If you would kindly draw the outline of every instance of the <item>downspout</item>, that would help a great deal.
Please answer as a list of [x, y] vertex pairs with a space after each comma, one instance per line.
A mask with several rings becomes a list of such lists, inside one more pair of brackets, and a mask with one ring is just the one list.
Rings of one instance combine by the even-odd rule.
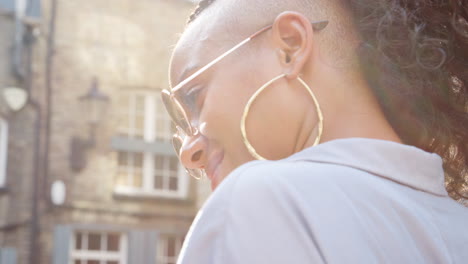
[[[29, 264], [41, 264], [40, 246], [38, 243], [38, 239], [40, 232], [39, 205], [40, 200], [45, 201], [46, 212], [50, 207], [50, 201], [47, 196], [49, 183], [49, 158], [52, 105], [52, 86], [53, 58], [55, 51], [55, 34], [56, 22], [57, 0], [51, 0], [50, 16], [46, 55], [45, 66], [45, 112], [42, 113], [43, 109], [37, 101], [31, 99], [29, 102], [36, 112], [35, 133], [34, 167], [33, 184], [33, 194], [32, 212], [30, 226], [30, 245]], [[32, 51], [32, 46], [28, 45], [28, 70], [28, 78], [27, 85], [30, 92], [32, 85], [31, 59]], [[43, 150], [41, 160], [41, 144], [42, 138], [44, 139]], [[42, 118], [44, 118], [44, 128], [42, 131]], [[42, 196], [39, 190], [43, 190]], [[41, 170], [41, 162], [43, 165]]]
[[38, 238], [40, 230], [40, 222], [38, 210], [39, 198], [39, 190], [38, 185], [40, 182], [40, 146], [41, 117], [41, 109], [40, 104], [30, 98], [29, 104], [35, 109], [36, 115], [35, 126], [34, 131], [35, 135], [34, 148], [34, 163], [32, 191], [32, 205], [30, 225], [30, 241], [29, 260], [29, 264], [40, 264], [40, 250], [37, 237]]
[[14, 12], [15, 20], [15, 29], [14, 44], [15, 42], [14, 49], [12, 54], [13, 68], [13, 72], [18, 81], [24, 81], [26, 77], [26, 71], [23, 66], [24, 39], [25, 33], [25, 27], [22, 20], [24, 16], [26, 8], [26, 0], [16, 0], [15, 3], [15, 14]]
[[46, 207], [50, 210], [50, 199], [47, 199], [46, 195], [49, 184], [49, 155], [51, 132], [51, 117], [53, 108], [52, 107], [52, 87], [53, 83], [52, 79], [53, 71], [53, 57], [55, 53], [55, 40], [56, 20], [58, 0], [51, 0], [52, 2], [50, 14], [49, 28], [47, 45], [46, 64], [46, 81], [45, 85], [46, 91], [45, 102], [45, 127], [44, 136], [45, 134], [44, 150], [43, 154], [44, 158], [43, 179], [43, 183], [44, 197], [47, 202]]
[[[35, 110], [36, 116], [34, 128], [34, 146], [33, 159], [32, 182], [31, 191], [32, 195], [31, 200], [31, 218], [29, 222], [30, 235], [29, 254], [29, 264], [40, 264], [40, 250], [38, 242], [38, 238], [40, 231], [39, 206], [40, 199], [39, 194], [39, 185], [41, 178], [41, 174], [40, 165], [41, 161], [40, 157], [41, 135], [41, 125], [42, 117], [41, 112], [42, 110], [40, 104], [29, 96], [28, 104]], [[33, 78], [32, 71], [33, 45], [35, 40], [33, 35], [32, 28], [25, 28], [24, 40], [25, 62], [26, 67], [25, 70], [25, 85], [27, 90], [31, 94]]]
[[[30, 245], [29, 264], [41, 264], [40, 246], [38, 243], [38, 238], [40, 234], [39, 204], [41, 200], [45, 202], [46, 212], [50, 207], [50, 201], [47, 196], [49, 183], [49, 156], [52, 104], [52, 83], [53, 61], [55, 41], [55, 28], [57, 4], [57, 0], [52, 0], [47, 46], [46, 61], [45, 65], [46, 69], [45, 92], [45, 112], [43, 115], [41, 106], [37, 101], [31, 100], [29, 102], [36, 111], [35, 136], [34, 165], [33, 186], [33, 193], [32, 210], [30, 226]], [[32, 84], [31, 62], [32, 48], [31, 42], [28, 42], [28, 70], [28, 81], [27, 85], [30, 92]], [[42, 126], [41, 122], [43, 117], [45, 117], [45, 127], [43, 131], [44, 141], [43, 159], [41, 160], [41, 130]], [[28, 32], [28, 37], [32, 37], [32, 32]], [[43, 191], [42, 196], [39, 192], [40, 188]], [[41, 161], [43, 166], [41, 171]], [[42, 180], [42, 186], [40, 184]]]

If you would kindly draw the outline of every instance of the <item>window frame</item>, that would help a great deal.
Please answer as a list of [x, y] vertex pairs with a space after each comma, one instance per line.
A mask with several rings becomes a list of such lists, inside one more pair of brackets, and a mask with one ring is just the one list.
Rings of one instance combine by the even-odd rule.
[[[171, 145], [170, 139], [170, 135], [157, 135], [158, 128], [157, 124], [159, 120], [167, 121], [170, 125], [171, 119], [160, 109], [164, 109], [158, 103], [162, 104], [158, 91], [144, 91], [121, 91], [119, 100], [123, 98], [129, 98], [128, 104], [124, 104], [127, 109], [118, 109], [118, 115], [126, 114], [125, 121], [128, 123], [126, 128], [118, 124], [118, 132], [120, 136], [130, 140], [138, 140], [143, 142], [147, 145], [158, 144]], [[134, 149], [128, 150], [114, 147], [118, 156], [120, 152], [135, 153], [139, 153], [143, 154], [142, 176], [142, 187], [135, 187], [127, 185], [115, 185], [114, 190], [115, 194], [127, 196], [140, 196], [158, 198], [185, 199], [188, 194], [188, 189], [189, 179], [180, 163], [178, 164], [177, 177], [178, 187], [176, 191], [170, 189], [168, 184], [162, 189], [158, 189], [154, 188], [156, 171], [155, 164], [155, 159], [158, 155], [163, 158], [171, 158], [178, 157], [173, 153], [157, 153], [143, 149], [138, 151]], [[143, 96], [144, 100], [143, 131], [143, 137], [136, 130], [136, 104], [138, 96]], [[119, 165], [117, 156], [117, 169], [116, 174], [120, 173], [121, 166]], [[164, 132], [171, 125], [163, 128]]]
[[6, 184], [7, 165], [8, 155], [8, 122], [0, 116], [0, 188], [5, 186]]
[[[76, 229], [72, 231], [70, 239], [69, 257], [68, 258], [70, 264], [74, 264], [76, 260], [83, 261], [87, 262], [90, 259], [98, 260], [102, 263], [106, 263], [109, 261], [117, 261], [121, 264], [127, 264], [129, 247], [128, 236], [126, 232], [106, 230], [92, 230]], [[117, 233], [120, 235], [119, 246], [119, 251], [115, 252], [110, 251], [82, 249], [78, 251], [75, 247], [76, 240], [76, 236], [78, 233], [85, 234], [87, 238], [90, 233], [96, 233], [101, 235], [101, 241], [103, 235], [107, 235], [111, 233]], [[87, 239], [85, 239], [81, 242], [85, 245], [87, 245]]]
[[0, 0], [0, 15], [3, 12], [7, 12], [12, 14], [16, 11], [16, 7], [15, 0]]
[[168, 189], [154, 189], [154, 171], [155, 173], [154, 164], [154, 158], [156, 154], [149, 153], [145, 152], [143, 156], [142, 186], [142, 188], [135, 187], [122, 185], [116, 185], [114, 189], [116, 194], [120, 195], [131, 196], [142, 196], [158, 198], [175, 198], [184, 199], [187, 197], [188, 181], [188, 177], [184, 172], [183, 168], [179, 163], [177, 172], [178, 180], [178, 191], [172, 191]]
[[[156, 248], [156, 257], [155, 262], [156, 264], [160, 264], [177, 263], [178, 258], [181, 252], [182, 247], [185, 239], [185, 234], [173, 233], [160, 233], [158, 237]], [[175, 238], [176, 242], [175, 243], [175, 256], [173, 257], [167, 256], [168, 242], [168, 238], [171, 237]]]

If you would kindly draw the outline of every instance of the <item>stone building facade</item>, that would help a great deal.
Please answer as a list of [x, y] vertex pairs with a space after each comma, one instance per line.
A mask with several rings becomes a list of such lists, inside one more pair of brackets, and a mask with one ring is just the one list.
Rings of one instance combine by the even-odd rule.
[[[209, 194], [207, 182], [194, 180], [188, 177], [180, 166], [170, 144], [172, 130], [170, 122], [161, 104], [159, 91], [168, 87], [167, 71], [171, 48], [177, 40], [177, 33], [182, 31], [187, 17], [194, 7], [194, 3], [182, 0], [23, 0], [0, 0], [0, 93], [7, 87], [19, 87], [28, 93], [28, 101], [21, 110], [13, 111], [0, 95], [0, 263], [109, 264], [174, 263], [184, 237], [200, 205]], [[19, 55], [20, 69], [24, 69], [24, 76], [15, 75], [14, 55]], [[101, 95], [101, 103], [96, 106], [83, 95], [95, 96], [97, 90]], [[17, 11], [22, 3], [26, 6], [25, 15]], [[18, 31], [22, 37], [18, 43]]]

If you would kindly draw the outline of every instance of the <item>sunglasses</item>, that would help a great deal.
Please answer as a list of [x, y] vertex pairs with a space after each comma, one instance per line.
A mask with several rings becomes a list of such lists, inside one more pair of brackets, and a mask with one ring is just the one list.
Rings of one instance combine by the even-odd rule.
[[[190, 123], [186, 110], [181, 102], [187, 100], [180, 100], [176, 97], [183, 98], [183, 96], [177, 92], [183, 87], [191, 81], [233, 52], [264, 32], [272, 28], [273, 24], [261, 29], [239, 43], [209, 63], [204, 66], [182, 81], [171, 90], [166, 89], [161, 92], [162, 100], [166, 109], [175, 125], [178, 132], [173, 137], [172, 142], [177, 155], [180, 155], [180, 151], [183, 144], [183, 139], [185, 135], [191, 137], [198, 134], [199, 130]], [[188, 174], [197, 179], [199, 179], [204, 176], [204, 171], [200, 169], [186, 169]], [[311, 23], [314, 31], [320, 31], [328, 25], [328, 21], [324, 20]]]

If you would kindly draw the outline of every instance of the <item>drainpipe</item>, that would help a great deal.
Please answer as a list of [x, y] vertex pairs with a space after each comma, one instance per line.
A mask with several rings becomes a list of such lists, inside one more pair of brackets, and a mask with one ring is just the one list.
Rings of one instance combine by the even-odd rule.
[[[31, 190], [31, 214], [29, 222], [29, 264], [40, 264], [41, 260], [40, 247], [38, 240], [40, 233], [40, 222], [39, 207], [41, 200], [40, 190], [46, 190], [48, 185], [47, 177], [48, 173], [49, 148], [50, 134], [51, 92], [51, 80], [54, 32], [55, 33], [56, 6], [57, 0], [52, 0], [52, 5], [49, 38], [47, 44], [46, 73], [46, 101], [47, 111], [45, 116], [47, 124], [44, 132], [45, 136], [44, 155], [44, 159], [41, 159], [41, 139], [42, 117], [43, 117], [41, 105], [36, 101], [30, 97], [28, 103], [34, 110], [36, 114], [34, 129], [34, 135], [33, 170]], [[13, 72], [15, 76], [19, 81], [24, 83], [27, 91], [31, 94], [33, 83], [32, 67], [33, 45], [35, 39], [33, 31], [34, 28], [26, 26], [23, 20], [27, 5], [27, 0], [16, 0], [15, 4], [15, 32], [13, 58]], [[45, 186], [40, 186], [41, 180]], [[45, 166], [41, 170], [41, 163]]]
[[39, 193], [38, 186], [40, 182], [40, 152], [41, 118], [41, 109], [40, 105], [35, 101], [31, 99], [29, 103], [34, 109], [36, 113], [35, 127], [34, 131], [35, 135], [34, 148], [34, 163], [32, 189], [32, 203], [30, 225], [30, 237], [29, 260], [29, 264], [40, 264], [40, 250], [37, 237], [38, 238], [40, 230], [40, 222], [38, 209], [39, 199]]
[[[51, 205], [47, 195], [49, 183], [49, 157], [52, 105], [52, 84], [53, 58], [55, 50], [55, 30], [56, 20], [57, 0], [52, 0], [51, 7], [47, 45], [47, 50], [45, 66], [46, 67], [45, 88], [45, 112], [42, 116], [42, 109], [40, 104], [33, 100], [29, 102], [36, 111], [37, 114], [35, 126], [35, 154], [34, 169], [35, 173], [33, 179], [33, 194], [32, 213], [30, 225], [30, 245], [29, 264], [41, 264], [40, 246], [38, 242], [38, 238], [40, 234], [40, 227], [39, 204], [40, 200], [45, 201], [45, 211], [49, 211]], [[32, 47], [28, 45], [28, 85], [30, 91], [32, 86], [31, 63]], [[43, 132], [45, 137], [44, 142], [43, 159], [40, 158], [41, 148], [41, 122], [44, 115], [45, 119], [45, 127]], [[44, 190], [41, 196], [39, 189]], [[41, 161], [44, 166], [41, 171]], [[39, 186], [41, 182], [41, 180], [43, 185]]]
[[25, 32], [25, 27], [22, 21], [23, 16], [24, 18], [26, 7], [26, 0], [15, 0], [15, 30], [14, 43], [15, 43], [12, 56], [13, 66], [13, 72], [16, 78], [21, 81], [25, 80], [26, 76], [26, 71], [23, 65], [24, 40]]
[[[41, 161], [40, 155], [41, 139], [41, 134], [42, 110], [40, 104], [29, 96], [28, 103], [35, 111], [36, 115], [34, 126], [34, 140], [33, 163], [31, 191], [31, 214], [29, 224], [30, 233], [29, 234], [29, 264], [40, 264], [40, 250], [38, 242], [38, 238], [40, 231], [39, 206], [40, 201], [39, 190], [39, 186], [42, 176], [40, 167]], [[24, 64], [24, 81], [25, 87], [30, 95], [33, 87], [32, 61], [33, 57], [33, 46], [35, 39], [33, 31], [34, 29], [21, 24], [22, 29], [21, 32], [23, 33], [21, 47], [23, 51], [25, 61]]]
[[46, 196], [49, 184], [49, 155], [51, 132], [52, 100], [53, 57], [55, 53], [55, 42], [56, 20], [58, 1], [56, 0], [51, 0], [51, 6], [48, 37], [47, 43], [46, 66], [46, 81], [45, 85], [46, 93], [45, 100], [44, 104], [46, 109], [44, 114], [45, 120], [45, 128], [44, 132], [45, 138], [43, 154], [44, 158], [43, 179], [43, 184], [42, 188], [44, 191], [44, 197], [47, 202], [47, 209], [50, 209], [51, 205], [50, 201]]

